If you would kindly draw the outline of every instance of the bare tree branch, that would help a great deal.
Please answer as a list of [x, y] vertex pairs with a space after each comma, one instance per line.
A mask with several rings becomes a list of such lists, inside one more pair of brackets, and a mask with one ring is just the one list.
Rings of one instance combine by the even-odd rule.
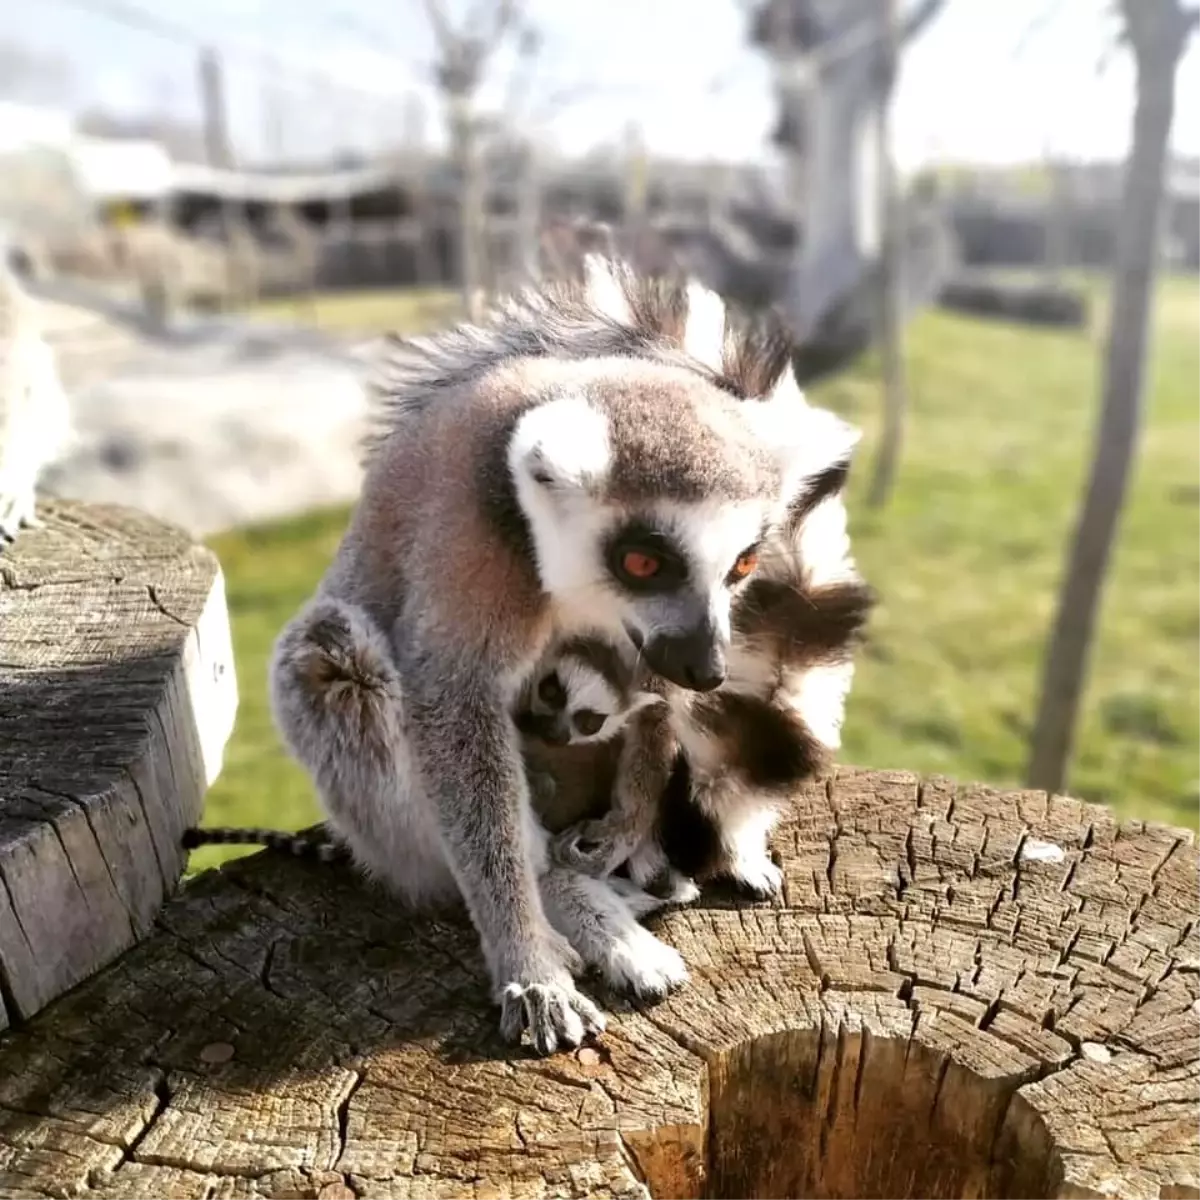
[[1195, 8], [1186, 8], [1174, 2], [1131, 3], [1127, 0], [1122, 0], [1126, 31], [1138, 62], [1138, 70], [1161, 68], [1169, 56], [1183, 53], [1181, 48], [1196, 28], [1200, 13]]
[[[864, 52], [874, 51], [884, 37], [877, 17], [868, 16], [850, 27], [835, 38], [822, 44], [812, 51], [810, 56], [814, 64], [824, 68]], [[899, 23], [897, 34], [901, 46], [917, 36], [944, 7], [945, 0], [922, 0], [918, 8], [904, 21]]]
[[523, 8], [522, 0], [487, 0], [473, 9], [462, 28], [457, 31], [449, 18], [443, 0], [424, 0], [426, 12], [438, 46], [438, 59], [433, 73], [443, 96], [454, 161], [459, 175], [459, 239], [461, 284], [465, 310], [469, 318], [477, 318], [484, 284], [485, 222], [485, 187], [477, 116], [474, 110], [474, 100], [488, 60], [506, 34], [518, 25]]
[[944, 0], [922, 0], [914, 12], [907, 17], [900, 25], [900, 43], [905, 43], [919, 35], [944, 6]]
[[1024, 27], [1010, 54], [1010, 60], [1014, 63], [1019, 62], [1038, 34], [1055, 20], [1062, 7], [1063, 0], [1049, 0], [1032, 18]]
[[493, 45], [505, 36], [516, 24], [520, 11], [520, 5], [514, 0], [494, 0], [490, 3], [486, 0], [481, 6], [479, 23], [482, 27], [484, 11], [491, 7], [493, 20], [490, 32], [481, 36], [486, 43]]
[[454, 39], [454, 33], [441, 0], [424, 0], [424, 7], [440, 51], [444, 53]]

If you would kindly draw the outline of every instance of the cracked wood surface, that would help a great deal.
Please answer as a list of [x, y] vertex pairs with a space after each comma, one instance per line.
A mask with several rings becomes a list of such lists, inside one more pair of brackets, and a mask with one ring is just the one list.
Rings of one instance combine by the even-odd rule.
[[1196, 849], [1191, 832], [1116, 821], [1106, 809], [1036, 793], [1004, 793], [916, 776], [845, 771], [806, 790], [775, 843], [787, 880], [782, 902], [750, 905], [715, 895], [649, 922], [685, 954], [693, 979], [678, 995], [643, 1011], [611, 1006], [609, 1030], [583, 1050], [540, 1060], [500, 1044], [474, 933], [459, 913], [409, 917], [346, 869], [261, 853], [192, 880], [161, 912], [154, 935], [0, 1043], [0, 1195], [125, 1197], [846, 1196], [1188, 1196], [1200, 1185], [1200, 974]]
[[0, 550], [0, 1029], [35, 1012], [149, 933], [156, 912], [178, 884], [186, 857], [179, 844], [182, 830], [198, 818], [205, 789], [217, 773], [236, 707], [236, 691], [222, 578], [215, 557], [180, 531], [130, 509], [53, 501], [38, 509], [45, 526], [23, 531], [14, 544]]

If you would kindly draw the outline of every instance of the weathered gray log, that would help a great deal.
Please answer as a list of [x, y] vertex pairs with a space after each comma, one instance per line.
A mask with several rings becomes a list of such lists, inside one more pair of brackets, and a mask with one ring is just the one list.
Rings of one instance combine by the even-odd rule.
[[1200, 1183], [1200, 929], [1197, 925], [1197, 853], [1191, 833], [1134, 822], [1119, 824], [1107, 810], [1034, 792], [1006, 794], [912, 775], [847, 772], [807, 790], [776, 842], [787, 885], [782, 903], [749, 905], [712, 897], [654, 922], [685, 954], [693, 980], [659, 1007], [616, 1012], [596, 1044], [542, 1061], [501, 1044], [474, 933], [460, 914], [415, 918], [343, 869], [263, 853], [194, 879], [163, 909], [155, 936], [0, 1043], [0, 1192], [7, 1196], [171, 1197], [1056, 1196], [1194, 1196]]
[[0, 998], [0, 1027], [30, 1016], [147, 934], [164, 899], [175, 890], [185, 864], [179, 835], [200, 814], [204, 792], [218, 772], [236, 708], [236, 688], [222, 578], [215, 557], [177, 529], [125, 508], [57, 502], [38, 510], [45, 526], [25, 531], [0, 553]]

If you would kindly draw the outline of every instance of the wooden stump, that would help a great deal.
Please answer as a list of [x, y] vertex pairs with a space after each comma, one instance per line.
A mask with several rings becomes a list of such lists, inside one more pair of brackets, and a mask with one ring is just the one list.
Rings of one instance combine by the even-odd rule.
[[1033, 793], [1006, 794], [906, 775], [842, 772], [829, 787], [812, 787], [776, 842], [787, 878], [784, 903], [748, 905], [712, 898], [657, 920], [656, 929], [685, 952], [692, 983], [653, 1009], [613, 1011], [605, 1035], [580, 1051], [540, 1060], [500, 1043], [474, 933], [459, 915], [413, 918], [344, 869], [261, 854], [192, 880], [161, 912], [158, 933], [0, 1044], [0, 1193], [125, 1197], [843, 1196], [1185, 1196], [1200, 1184], [1198, 855], [1190, 832], [1117, 821], [1104, 809]]
[[62, 502], [39, 510], [45, 526], [22, 532], [15, 544], [0, 551], [0, 1027], [29, 1016], [146, 935], [164, 898], [175, 890], [185, 862], [179, 835], [201, 812], [203, 792], [218, 772], [237, 702], [222, 578], [214, 556], [179, 531], [129, 509]]

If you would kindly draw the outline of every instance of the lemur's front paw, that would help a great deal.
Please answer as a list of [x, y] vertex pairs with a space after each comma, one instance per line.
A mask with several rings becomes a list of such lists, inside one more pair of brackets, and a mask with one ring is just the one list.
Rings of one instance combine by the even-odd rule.
[[587, 1034], [603, 1032], [605, 1025], [604, 1017], [592, 1002], [575, 989], [573, 984], [522, 984], [513, 981], [505, 986], [501, 995], [501, 1032], [504, 1039], [514, 1044], [519, 1041], [523, 1029], [528, 1028], [533, 1049], [540, 1055], [549, 1055], [560, 1049], [569, 1049], [579, 1046]]
[[640, 887], [631, 879], [613, 874], [605, 882], [612, 891], [619, 896], [636, 919], [656, 912], [672, 903], [669, 898], [651, 893]]
[[559, 864], [595, 877], [606, 877], [628, 858], [635, 847], [604, 818], [577, 823], [559, 834], [551, 842], [551, 855]]
[[754, 898], [761, 900], [771, 899], [781, 895], [783, 890], [783, 873], [764, 850], [763, 855], [743, 856], [734, 859], [729, 868], [728, 874], [734, 885]]
[[500, 1032], [508, 1042], [519, 1042], [523, 1029], [528, 1029], [533, 1049], [542, 1056], [578, 1046], [588, 1034], [603, 1032], [606, 1020], [594, 1003], [576, 989], [572, 976], [583, 971], [583, 961], [566, 939], [552, 929], [547, 929], [533, 952], [516, 969], [502, 970], [495, 997], [501, 1007]]

